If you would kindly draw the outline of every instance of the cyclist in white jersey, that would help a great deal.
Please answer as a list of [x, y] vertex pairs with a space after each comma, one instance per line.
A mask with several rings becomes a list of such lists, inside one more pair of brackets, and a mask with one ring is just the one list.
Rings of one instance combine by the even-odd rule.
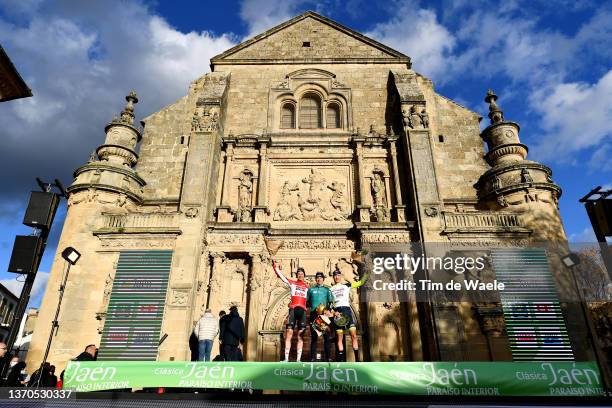
[[352, 288], [359, 288], [367, 281], [368, 275], [366, 272], [359, 281], [342, 283], [342, 272], [336, 269], [333, 273], [334, 285], [330, 288], [334, 301], [334, 310], [339, 317], [343, 315], [348, 319], [337, 318], [335, 321], [347, 320], [341, 324], [336, 324], [337, 342], [337, 353], [336, 357], [337, 361], [346, 361], [346, 356], [344, 350], [344, 330], [348, 328], [352, 341], [352, 347], [354, 351], [356, 361], [360, 361], [359, 356], [358, 343], [355, 319], [350, 306], [350, 292]]

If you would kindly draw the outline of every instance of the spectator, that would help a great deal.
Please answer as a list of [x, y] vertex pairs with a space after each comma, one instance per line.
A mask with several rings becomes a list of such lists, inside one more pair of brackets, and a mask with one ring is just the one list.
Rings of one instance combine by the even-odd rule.
[[[219, 336], [219, 355], [217, 355], [213, 361], [224, 361], [225, 359], [223, 353], [223, 348], [221, 336]], [[219, 324], [220, 330], [224, 323], [224, 319], [228, 318], [229, 317], [225, 311], [222, 309], [219, 313]]]
[[206, 309], [204, 314], [198, 321], [194, 329], [194, 332], [198, 339], [198, 361], [210, 361], [210, 355], [212, 348], [214, 338], [219, 334], [219, 322], [214, 317], [210, 309]]
[[86, 346], [85, 350], [75, 358], [75, 361], [95, 361], [97, 358], [97, 347], [93, 344], [89, 344], [91, 345]]
[[43, 366], [34, 372], [30, 378], [29, 382], [27, 384], [28, 387], [50, 387], [52, 379], [51, 378], [51, 372], [50, 374], [51, 368], [50, 363], [45, 362]]
[[65, 370], [62, 370], [62, 372], [60, 374], [59, 380], [57, 382], [56, 388], [60, 388], [59, 389], [63, 388], [63, 383]]
[[[0, 342], [0, 374], [4, 373], [8, 373], [8, 367], [9, 363], [11, 360], [11, 355], [7, 353], [8, 349], [8, 348], [5, 342]], [[6, 375], [5, 377], [0, 378], [0, 386], [2, 386], [6, 379]]]
[[242, 318], [239, 314], [236, 306], [232, 306], [230, 309], [230, 314], [221, 319], [220, 339], [222, 346], [222, 355], [225, 361], [242, 361], [242, 354], [240, 348], [241, 345], [244, 341], [244, 322]]
[[20, 359], [16, 356], [11, 359], [10, 366], [5, 384], [5, 386], [10, 387], [20, 387], [24, 386], [24, 377], [23, 372], [26, 366], [26, 363], [18, 360]]
[[55, 374], [56, 367], [53, 365], [51, 365], [50, 368], [50, 387], [56, 388], [55, 387], [57, 386], [58, 379], [56, 375]]

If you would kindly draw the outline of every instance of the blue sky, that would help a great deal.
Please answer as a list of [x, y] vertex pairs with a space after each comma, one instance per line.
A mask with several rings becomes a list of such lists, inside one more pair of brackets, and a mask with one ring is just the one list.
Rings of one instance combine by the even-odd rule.
[[[136, 88], [141, 101], [136, 108], [137, 118], [144, 117], [186, 94], [189, 83], [209, 70], [209, 58], [250, 37], [307, 10], [313, 10], [380, 41], [412, 57], [414, 69], [433, 80], [438, 92], [486, 116], [487, 106], [482, 100], [488, 88], [495, 89], [507, 119], [520, 122], [522, 141], [530, 146], [530, 159], [541, 161], [552, 168], [555, 181], [564, 189], [560, 205], [568, 237], [575, 242], [594, 240], [587, 216], [577, 200], [596, 185], [612, 186], [612, 2], [587, 1], [506, 1], [500, 2], [463, 0], [442, 2], [345, 0], [309, 1], [293, 0], [195, 1], [88, 1], [0, 0], [0, 41], [34, 93], [34, 97], [0, 104], [1, 141], [0, 169], [3, 179], [0, 201], [0, 281], [17, 291], [16, 275], [6, 272], [15, 234], [29, 234], [32, 230], [20, 224], [30, 189], [37, 189], [34, 178], [59, 179], [69, 186], [73, 169], [85, 163], [91, 151], [104, 141], [103, 127], [122, 107], [124, 94]], [[40, 302], [65, 215], [65, 204], [61, 205], [35, 287], [33, 305]]]

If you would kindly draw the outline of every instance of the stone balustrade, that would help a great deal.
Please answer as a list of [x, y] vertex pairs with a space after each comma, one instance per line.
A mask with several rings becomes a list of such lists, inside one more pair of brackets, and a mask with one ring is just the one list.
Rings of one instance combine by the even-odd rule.
[[444, 226], [444, 231], [448, 233], [451, 232], [475, 232], [479, 231], [488, 232], [531, 232], [524, 225], [519, 215], [515, 213], [501, 212], [443, 212]]
[[104, 214], [102, 218], [102, 228], [97, 231], [99, 233], [136, 233], [145, 231], [150, 232], [180, 233], [179, 224], [179, 213], [170, 213], [166, 214], [154, 213], [149, 214], [143, 213], [133, 213], [131, 214]]

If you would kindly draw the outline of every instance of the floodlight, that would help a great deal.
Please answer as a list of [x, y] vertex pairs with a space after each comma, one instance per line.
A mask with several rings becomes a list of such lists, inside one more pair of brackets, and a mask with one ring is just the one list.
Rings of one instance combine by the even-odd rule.
[[72, 265], [75, 265], [81, 256], [81, 255], [77, 250], [72, 247], [67, 247], [62, 251], [61, 256], [68, 262]]

